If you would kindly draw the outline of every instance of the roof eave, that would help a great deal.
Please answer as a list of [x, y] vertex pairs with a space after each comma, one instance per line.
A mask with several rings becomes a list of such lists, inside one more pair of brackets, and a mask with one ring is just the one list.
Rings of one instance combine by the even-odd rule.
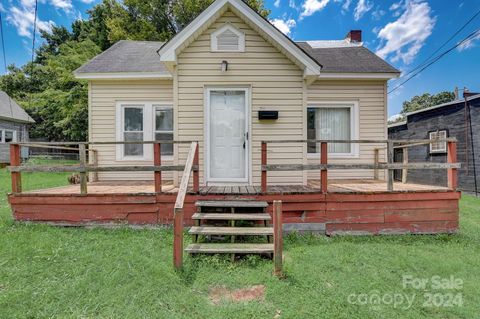
[[101, 72], [93, 73], [82, 72], [80, 73], [74, 73], [75, 78], [78, 79], [90, 80], [101, 79], [107, 80], [112, 79], [172, 79], [172, 75], [167, 72]]
[[400, 73], [386, 72], [380, 73], [382, 72], [378, 72], [372, 73], [373, 72], [352, 73], [330, 72], [323, 72], [317, 77], [320, 79], [377, 79], [388, 80], [393, 79], [399, 77]]
[[0, 119], [7, 121], [18, 123], [27, 124], [32, 124], [36, 123], [30, 116], [29, 119], [22, 119], [14, 118], [10, 117], [0, 116]]

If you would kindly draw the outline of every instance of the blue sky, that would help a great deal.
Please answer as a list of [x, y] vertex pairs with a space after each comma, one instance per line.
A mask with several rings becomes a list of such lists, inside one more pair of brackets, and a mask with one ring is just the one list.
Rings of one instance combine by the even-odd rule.
[[[480, 10], [480, 0], [396, 0], [392, 1], [378, 0], [266, 0], [266, 5], [272, 12], [269, 18], [281, 30], [295, 40], [313, 40], [342, 39], [350, 29], [362, 29], [364, 45], [381, 56], [403, 72], [407, 72], [421, 63], [469, 19], [476, 11]], [[472, 91], [480, 92], [480, 32], [472, 40], [465, 43], [403, 86], [389, 95], [389, 116], [399, 113], [403, 101], [415, 95], [427, 92], [434, 93], [445, 90], [453, 90], [456, 85], [460, 88], [467, 87]], [[32, 29], [34, 0], [2, 0], [0, 7], [4, 21], [4, 29], [7, 63], [21, 65], [30, 59], [31, 51]], [[53, 24], [69, 26], [73, 20], [86, 15], [85, 11], [99, 0], [39, 0], [38, 17], [38, 27], [48, 30]], [[443, 50], [449, 48], [474, 31], [480, 28], [480, 16], [478, 16], [454, 39]], [[396, 87], [403, 79], [390, 81], [390, 88]]]

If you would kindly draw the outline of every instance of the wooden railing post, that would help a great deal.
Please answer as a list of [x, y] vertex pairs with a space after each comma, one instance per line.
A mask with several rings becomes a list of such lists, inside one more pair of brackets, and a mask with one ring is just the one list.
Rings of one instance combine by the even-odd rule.
[[[13, 166], [20, 166], [21, 164], [21, 146], [17, 144], [10, 144], [10, 165]], [[12, 172], [11, 174], [12, 192], [15, 193], [21, 193], [22, 191], [21, 173], [19, 172]]]
[[[154, 176], [155, 192], [157, 193], [161, 193], [162, 191], [162, 172], [160, 171], [155, 171]], [[161, 166], [161, 144], [159, 143], [155, 143], [154, 145], [153, 143], [154, 149], [154, 166]]]
[[193, 191], [194, 193], [198, 193], [199, 191], [199, 145], [197, 144], [193, 161], [193, 166], [194, 164], [195, 168], [193, 171]]
[[[89, 154], [91, 157], [91, 161], [90, 159], [91, 164], [95, 167], [98, 167], [98, 151], [96, 150], [89, 150]], [[92, 182], [98, 182], [98, 172], [93, 172], [91, 175]]]
[[[409, 160], [408, 157], [408, 147], [404, 147], [403, 150], [403, 164], [408, 165]], [[407, 183], [408, 173], [408, 168], [404, 168], [402, 171], [402, 183]]]
[[379, 150], [380, 149], [376, 148], [374, 150], [374, 167], [375, 165], [374, 172], [374, 179], [377, 180], [379, 179], [379, 172], [378, 168], [379, 160]]
[[262, 142], [261, 145], [261, 163], [262, 167], [261, 174], [261, 187], [262, 193], [266, 193], [267, 191], [267, 171], [264, 169], [263, 168], [264, 165], [267, 165], [267, 144], [266, 142]]
[[283, 240], [282, 235], [283, 237], [282, 206], [282, 201], [277, 201], [277, 200], [273, 202], [273, 213], [274, 235], [274, 274], [279, 277], [282, 276], [282, 272], [283, 256], [282, 258], [283, 250]]
[[[450, 140], [447, 144], [447, 161], [449, 164], [456, 163], [457, 161], [457, 143]], [[447, 173], [448, 179], [448, 187], [453, 190], [456, 190], [458, 186], [458, 173], [456, 168], [449, 168]]]
[[174, 267], [178, 270], [182, 268], [183, 264], [183, 230], [184, 232], [183, 225], [183, 208], [174, 208], [174, 242], [173, 253]]
[[[328, 189], [328, 173], [327, 168], [323, 168], [320, 173], [321, 183], [321, 192], [323, 193], [327, 193]], [[320, 163], [324, 165], [328, 165], [328, 146], [327, 142], [321, 142], [321, 150]]]
[[86, 152], [86, 145], [84, 144], [79, 144], [79, 153], [80, 165], [82, 169], [80, 173], [80, 188], [81, 194], [87, 194], [87, 184], [86, 163], [87, 159]]
[[[394, 185], [393, 187], [394, 179], [394, 170], [388, 168], [387, 171], [387, 190], [389, 191], [393, 191]], [[394, 146], [393, 142], [389, 141], [387, 143], [387, 151], [388, 157], [387, 164], [392, 164], [393, 162], [393, 158]]]

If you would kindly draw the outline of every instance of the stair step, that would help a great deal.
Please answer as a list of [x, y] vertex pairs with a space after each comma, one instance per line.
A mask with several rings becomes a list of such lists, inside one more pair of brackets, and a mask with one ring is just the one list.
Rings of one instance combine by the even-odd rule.
[[198, 201], [194, 204], [198, 207], [205, 207], [228, 208], [232, 207], [236, 208], [264, 208], [268, 207], [268, 203], [264, 201], [236, 200], [238, 201], [226, 201], [220, 200], [218, 201]]
[[197, 220], [271, 220], [270, 214], [260, 213], [240, 213], [236, 214], [222, 213], [195, 213], [192, 217], [192, 219]]
[[220, 227], [200, 226], [190, 227], [189, 233], [197, 235], [273, 235], [273, 227]]
[[265, 253], [273, 253], [274, 249], [274, 244], [265, 244], [243, 243], [202, 243], [200, 244], [190, 244], [185, 250], [186, 252], [191, 253], [207, 253], [211, 254], [222, 253], [243, 253], [247, 254], [256, 253], [260, 254]]

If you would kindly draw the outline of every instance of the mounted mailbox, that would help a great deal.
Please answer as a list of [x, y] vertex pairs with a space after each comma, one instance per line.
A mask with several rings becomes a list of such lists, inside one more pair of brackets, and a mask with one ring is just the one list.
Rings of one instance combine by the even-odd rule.
[[259, 120], [277, 120], [278, 118], [278, 111], [260, 111], [259, 110], [258, 115]]

